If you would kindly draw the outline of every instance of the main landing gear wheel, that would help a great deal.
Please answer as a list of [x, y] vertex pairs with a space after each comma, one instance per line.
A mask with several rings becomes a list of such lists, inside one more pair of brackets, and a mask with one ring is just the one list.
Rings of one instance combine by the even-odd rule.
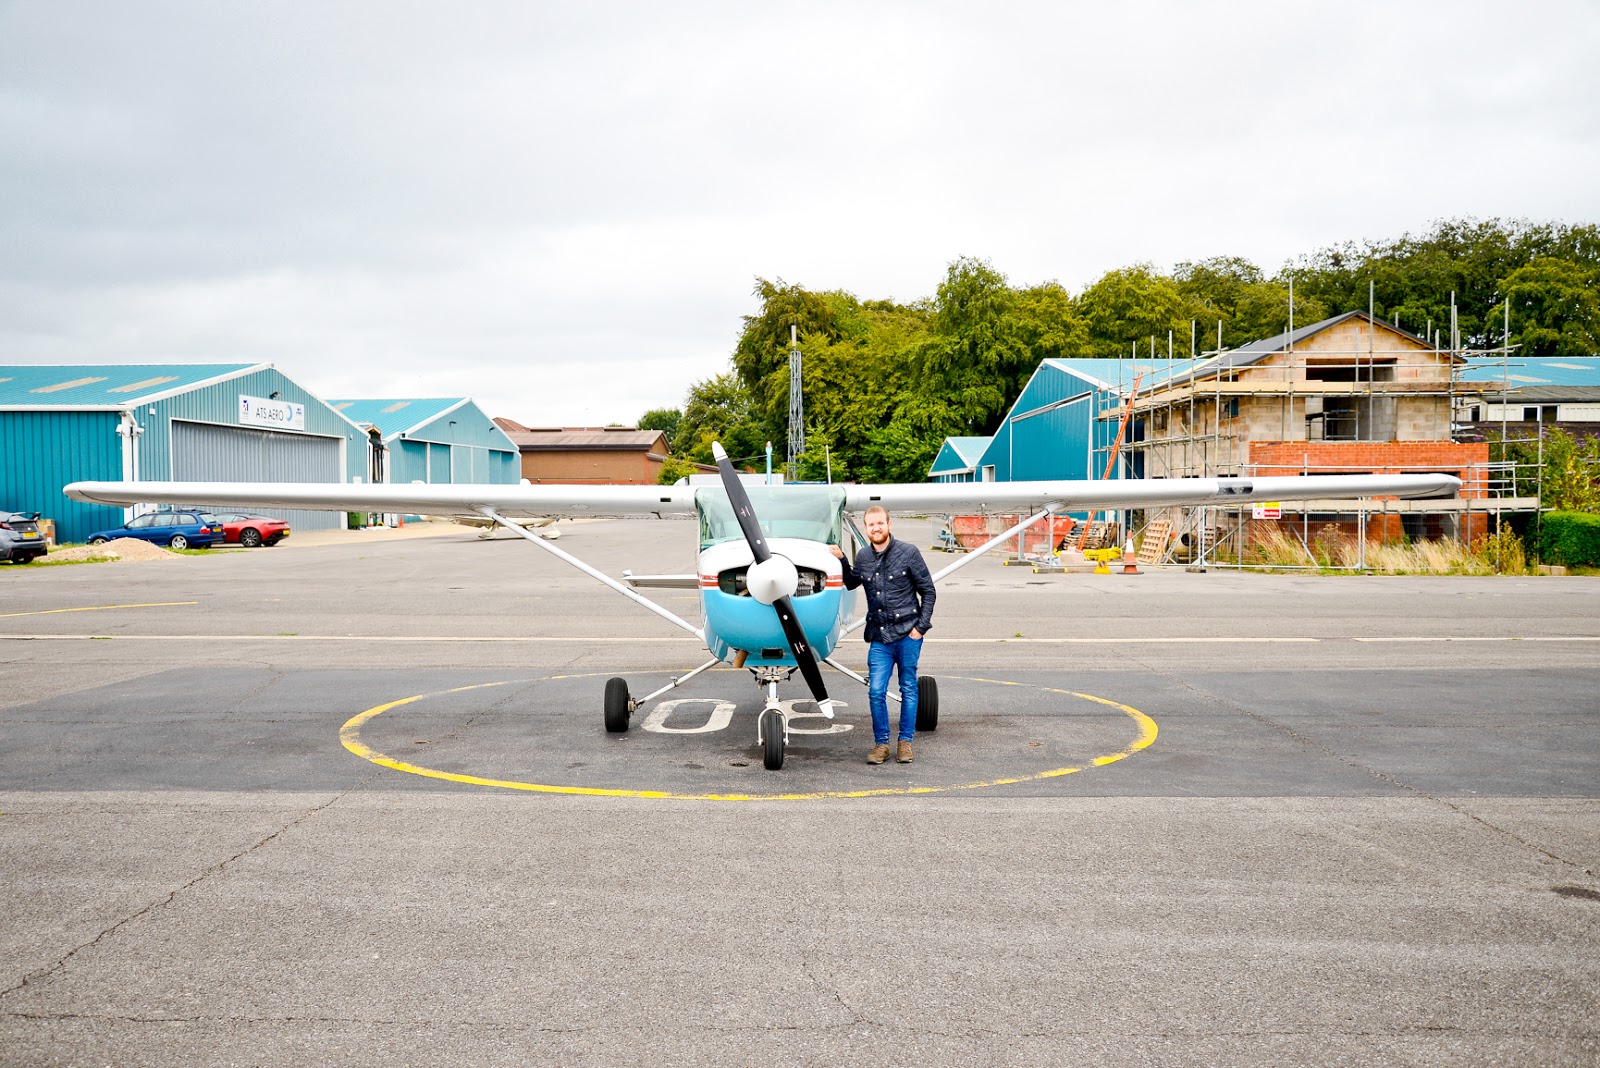
[[622, 733], [628, 730], [631, 711], [629, 690], [626, 681], [618, 676], [607, 680], [604, 698], [604, 715], [605, 729], [611, 733]]
[[937, 680], [932, 677], [918, 677], [918, 704], [916, 722], [916, 732], [936, 731], [938, 722], [939, 702]]
[[783, 766], [785, 749], [784, 732], [784, 721], [781, 713], [773, 709], [767, 709], [762, 712], [760, 720], [764, 751], [764, 767], [768, 770], [779, 770]]

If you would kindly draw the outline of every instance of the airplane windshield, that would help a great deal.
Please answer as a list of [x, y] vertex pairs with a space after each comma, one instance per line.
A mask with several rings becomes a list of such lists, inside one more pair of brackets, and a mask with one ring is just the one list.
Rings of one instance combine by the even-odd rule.
[[[842, 486], [829, 485], [815, 486], [789, 484], [781, 486], [750, 486], [746, 488], [761, 527], [767, 538], [797, 538], [839, 545], [846, 493]], [[700, 519], [701, 549], [729, 541], [742, 540], [743, 535], [725, 490], [719, 487], [702, 487], [695, 492], [695, 500]]]

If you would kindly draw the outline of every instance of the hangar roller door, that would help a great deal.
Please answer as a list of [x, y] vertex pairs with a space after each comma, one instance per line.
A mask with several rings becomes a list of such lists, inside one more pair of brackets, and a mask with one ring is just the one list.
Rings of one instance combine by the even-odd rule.
[[[341, 482], [345, 439], [180, 421], [171, 423], [174, 481], [259, 482]], [[292, 530], [336, 529], [345, 525], [345, 514], [318, 510], [265, 509], [267, 513], [288, 521]], [[208, 502], [196, 501], [194, 505], [203, 506]]]

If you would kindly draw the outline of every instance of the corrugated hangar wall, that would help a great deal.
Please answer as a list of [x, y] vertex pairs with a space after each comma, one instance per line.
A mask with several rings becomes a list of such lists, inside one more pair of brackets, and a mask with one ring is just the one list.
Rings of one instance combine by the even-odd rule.
[[[319, 436], [302, 436], [264, 429], [222, 426], [177, 420], [171, 424], [172, 476], [175, 481], [261, 482], [341, 482], [341, 455], [346, 444], [343, 439]], [[274, 514], [299, 530], [332, 529], [342, 525], [342, 515], [323, 511], [274, 509]], [[195, 501], [196, 506], [204, 506], [209, 502]]]
[[[163, 398], [142, 411], [140, 418], [146, 429], [141, 439], [140, 480], [298, 481], [345, 482], [351, 475], [366, 476], [368, 444], [366, 434], [276, 368], [262, 368]], [[240, 425], [241, 398], [248, 396], [304, 404], [304, 429], [280, 429]], [[346, 524], [343, 513], [314, 510], [268, 510], [300, 530], [336, 529]]]

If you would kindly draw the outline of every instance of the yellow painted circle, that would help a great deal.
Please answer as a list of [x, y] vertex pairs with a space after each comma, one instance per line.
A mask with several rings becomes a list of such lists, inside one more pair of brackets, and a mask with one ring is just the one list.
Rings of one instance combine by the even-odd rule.
[[[1083, 767], [1063, 767], [1022, 776], [940, 786], [885, 787], [862, 790], [759, 794], [689, 794], [660, 791], [571, 786], [488, 778], [442, 771], [394, 759], [369, 747], [359, 738], [362, 726], [387, 711], [433, 697], [531, 680], [507, 680], [500, 682], [477, 684], [399, 699], [371, 708], [349, 719], [340, 729], [340, 740], [347, 750], [364, 759], [394, 770], [459, 783], [531, 792], [612, 797], [710, 801], [790, 801], [934, 794], [964, 790], [972, 790], [1060, 777], [1081, 772]], [[1148, 715], [1129, 706], [1105, 698], [1052, 687], [1036, 687], [1042, 691], [1068, 695], [1111, 707], [1129, 716], [1138, 727], [1138, 737], [1121, 751], [1094, 758], [1090, 763], [1096, 768], [1119, 761], [1153, 744], [1159, 731], [1156, 722]], [[952, 676], [939, 677], [1017, 687], [1024, 684], [992, 679]], [[595, 677], [600, 674], [546, 676], [546, 680]]]

